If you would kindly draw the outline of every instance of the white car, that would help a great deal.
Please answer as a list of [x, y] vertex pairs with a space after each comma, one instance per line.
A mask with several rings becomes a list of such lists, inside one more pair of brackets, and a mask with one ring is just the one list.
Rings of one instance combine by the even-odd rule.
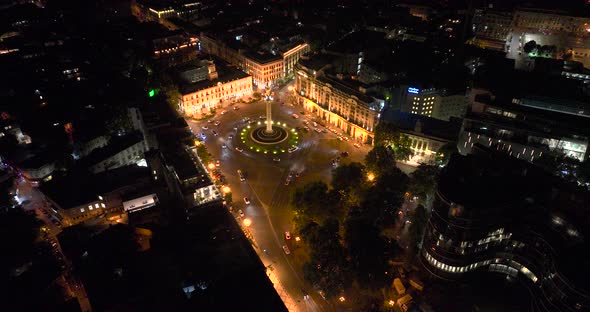
[[223, 111], [222, 110], [220, 114], [223, 115], [227, 112], [224, 110]]
[[245, 214], [244, 213], [240, 208], [239, 212], [238, 212], [240, 217], [244, 217]]
[[207, 126], [203, 126], [202, 129], [204, 130], [208, 130], [209, 128]]
[[216, 160], [215, 165], [216, 167], [220, 167], [220, 160]]
[[298, 150], [298, 147], [296, 146], [289, 148], [288, 151], [290, 153], [292, 153]]
[[226, 143], [225, 145], [224, 143], [222, 146], [223, 149], [226, 149], [227, 147]]
[[292, 239], [291, 238], [290, 232], [288, 231], [286, 231], [285, 234], [285, 238], [288, 240]]
[[288, 178], [287, 180], [286, 178], [285, 185], [286, 186], [288, 186], [289, 185], [291, 180]]
[[234, 106], [233, 109], [235, 110], [239, 110], [239, 106]]
[[250, 200], [246, 197], [243, 198], [243, 199], [246, 205], [250, 205]]
[[220, 125], [220, 121], [215, 121], [214, 124], [215, 126], [219, 126]]
[[275, 156], [272, 160], [275, 162], [280, 162], [280, 158], [276, 157]]
[[239, 152], [243, 152], [243, 149], [239, 147], [236, 147], [235, 150]]
[[290, 250], [289, 249], [286, 245], [283, 245], [282, 247], [285, 253], [285, 254], [289, 255], [290, 254]]

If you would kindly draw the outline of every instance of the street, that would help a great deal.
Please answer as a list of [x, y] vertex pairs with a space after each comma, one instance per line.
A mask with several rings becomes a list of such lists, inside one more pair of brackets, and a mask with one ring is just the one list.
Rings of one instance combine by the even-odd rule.
[[[247, 104], [236, 104], [240, 110], [235, 110], [231, 107], [225, 108], [225, 114], [217, 113], [212, 122], [187, 120], [195, 134], [205, 133], [205, 143], [213, 158], [220, 161], [220, 169], [226, 177], [233, 199], [233, 211], [240, 222], [244, 219], [236, 213], [241, 209], [252, 222], [248, 229], [253, 235], [255, 248], [264, 264], [268, 267], [269, 276], [290, 311], [330, 311], [335, 309], [304, 282], [301, 267], [302, 251], [298, 248], [292, 223], [293, 217], [289, 204], [292, 190], [309, 182], [319, 180], [330, 182], [332, 167], [331, 160], [339, 156], [341, 152], [348, 151], [349, 157], [341, 157], [341, 164], [353, 161], [362, 161], [370, 146], [353, 147], [353, 143], [338, 139], [338, 135], [328, 131], [324, 133], [313, 131], [313, 128], [324, 128], [320, 126], [312, 127], [307, 133], [302, 131], [298, 150], [293, 153], [284, 153], [277, 156], [281, 161], [273, 161], [273, 156], [256, 153], [246, 150], [240, 152], [235, 149], [234, 141], [229, 139], [229, 135], [236, 135], [235, 126], [240, 130], [243, 125], [243, 118], [257, 119], [265, 114], [264, 101]], [[300, 109], [287, 104], [285, 88], [276, 93], [278, 97], [273, 104], [272, 111], [273, 120], [285, 123], [290, 127], [304, 127], [304, 121], [313, 122], [307, 114], [301, 115]], [[244, 173], [246, 180], [241, 182], [237, 173], [238, 168]], [[285, 182], [290, 172], [293, 172], [293, 178], [287, 187]], [[294, 235], [289, 241], [284, 236], [288, 230]], [[303, 300], [304, 291], [310, 295], [310, 299]], [[282, 246], [287, 246], [291, 254], [285, 253]], [[246, 205], [243, 197], [249, 198], [250, 204]], [[297, 119], [290, 116], [295, 113], [301, 116]], [[220, 121], [219, 125], [215, 127], [215, 121]], [[299, 173], [300, 177], [295, 177], [295, 173]], [[204, 125], [209, 130], [202, 130]]]

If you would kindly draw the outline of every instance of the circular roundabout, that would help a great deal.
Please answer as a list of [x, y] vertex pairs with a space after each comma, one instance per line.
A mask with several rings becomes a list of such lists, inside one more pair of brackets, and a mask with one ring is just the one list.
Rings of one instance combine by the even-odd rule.
[[239, 129], [239, 141], [245, 150], [249, 150], [253, 152], [265, 154], [274, 154], [285, 153], [291, 148], [297, 146], [299, 139], [299, 135], [295, 128], [289, 128], [286, 123], [276, 122], [272, 121], [272, 127], [270, 132], [268, 128], [267, 130], [266, 122], [259, 122], [247, 125]]

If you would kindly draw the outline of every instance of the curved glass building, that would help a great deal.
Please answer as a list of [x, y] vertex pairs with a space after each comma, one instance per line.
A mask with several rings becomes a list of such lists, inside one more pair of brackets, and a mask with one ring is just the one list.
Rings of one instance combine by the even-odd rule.
[[455, 155], [442, 171], [431, 213], [424, 236], [420, 259], [429, 272], [442, 279], [459, 280], [474, 272], [487, 272], [507, 275], [520, 279], [525, 286], [529, 288], [533, 298], [532, 308], [537, 311], [590, 311], [589, 273], [590, 267], [586, 253], [585, 232], [589, 230], [588, 203], [587, 193], [579, 192], [528, 163], [479, 147], [474, 154], [466, 156]]

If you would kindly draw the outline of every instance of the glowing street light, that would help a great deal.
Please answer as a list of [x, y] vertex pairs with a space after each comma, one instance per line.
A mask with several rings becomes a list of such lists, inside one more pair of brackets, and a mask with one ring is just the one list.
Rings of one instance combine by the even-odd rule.
[[247, 227], [251, 226], [252, 222], [251, 219], [247, 218], [246, 217], [243, 221], [243, 225], [246, 227]]
[[390, 306], [394, 306], [395, 305], [395, 301], [393, 300], [389, 300], [388, 303]]
[[367, 177], [368, 181], [372, 182], [375, 178], [374, 174], [370, 173], [369, 173]]
[[293, 91], [294, 89], [294, 87], [293, 86], [289, 86], [288, 89], [288, 91]]
[[213, 163], [209, 163], [208, 166], [209, 169], [212, 170], [215, 168], [215, 164]]
[[344, 302], [346, 300], [345, 297], [341, 296], [338, 298], [340, 302]]
[[231, 192], [231, 191], [230, 187], [226, 186], [225, 185], [222, 189], [223, 193], [224, 193], [226, 194]]
[[295, 236], [295, 241], [299, 242], [301, 239], [298, 235], [296, 238]]

